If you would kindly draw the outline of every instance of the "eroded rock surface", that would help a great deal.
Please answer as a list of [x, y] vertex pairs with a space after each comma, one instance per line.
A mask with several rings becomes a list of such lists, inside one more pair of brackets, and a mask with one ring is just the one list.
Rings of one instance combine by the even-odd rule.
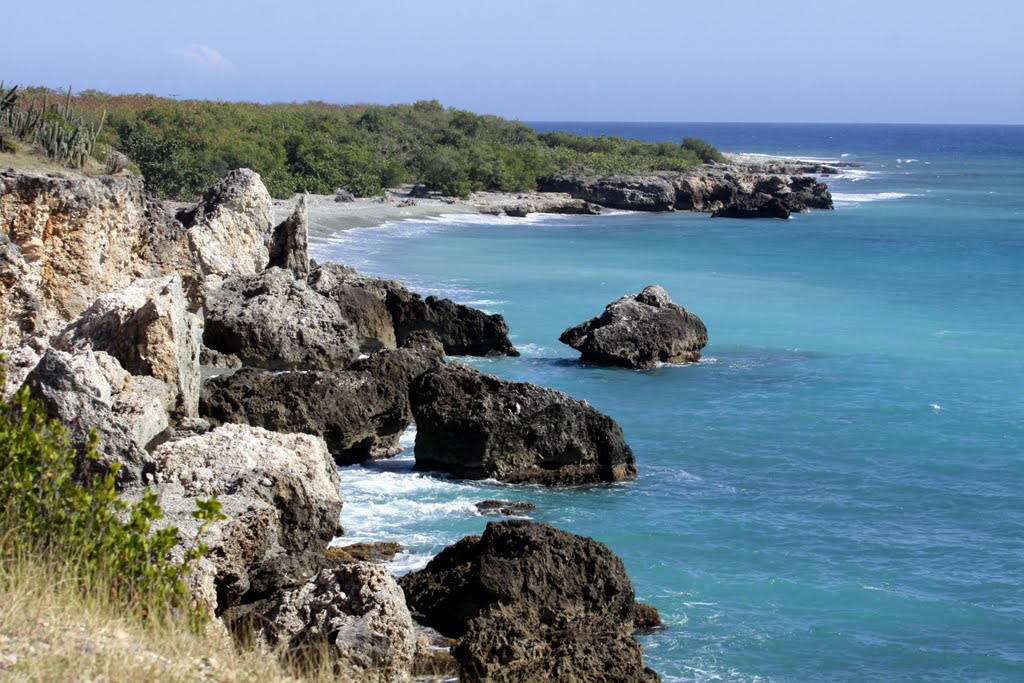
[[412, 383], [410, 399], [417, 428], [415, 451], [417, 468], [448, 471], [462, 478], [479, 479], [491, 477], [511, 483], [537, 483], [551, 485], [582, 485], [636, 478], [637, 471], [634, 457], [617, 422], [587, 404], [560, 392], [532, 384], [506, 381], [455, 362], [427, 372]]
[[269, 261], [269, 245], [273, 226], [272, 200], [258, 173], [248, 169], [238, 169], [229, 172], [204, 193], [198, 205], [179, 212], [177, 216], [186, 229], [190, 248], [197, 257], [204, 276], [218, 278], [251, 274], [262, 270]]
[[[141, 482], [151, 459], [145, 450], [146, 445], [169, 426], [168, 411], [174, 404], [175, 392], [171, 387], [152, 377], [135, 377], [124, 370], [115, 358], [104, 352], [90, 351], [64, 352], [49, 348], [25, 380], [33, 398], [42, 402], [49, 416], [65, 423], [72, 445], [80, 455], [77, 465], [78, 476], [83, 479], [94, 474], [107, 474], [114, 462], [119, 463], [118, 481], [122, 486]], [[83, 457], [94, 427], [99, 438], [97, 452], [99, 459], [94, 461]]]
[[387, 457], [398, 452], [398, 440], [412, 418], [408, 402], [408, 384], [382, 382], [368, 372], [354, 371], [275, 372], [246, 368], [232, 374], [214, 378], [204, 384], [201, 410], [203, 415], [216, 423], [243, 423], [285, 433], [305, 432], [323, 437], [336, 463], [350, 465], [375, 457]]
[[334, 301], [318, 293], [287, 270], [272, 268], [261, 273], [228, 279], [218, 286], [207, 288], [206, 320], [203, 341], [206, 346], [218, 352], [237, 356], [244, 365], [277, 370], [326, 370], [346, 367], [360, 355], [355, 330]]
[[536, 523], [519, 520], [489, 523], [482, 537], [470, 536], [443, 550], [423, 570], [406, 575], [400, 581], [413, 615], [446, 636], [459, 639], [453, 650], [464, 681], [657, 681], [657, 675], [644, 668], [641, 648], [630, 635], [633, 625], [635, 591], [620, 559], [602, 543]]
[[659, 363], [696, 362], [708, 341], [706, 327], [699, 317], [671, 301], [667, 292], [661, 286], [651, 285], [636, 295], [627, 295], [608, 305], [601, 315], [564, 331], [559, 340], [581, 352], [581, 360], [633, 368], [653, 368]]
[[99, 296], [129, 284], [133, 280], [180, 273], [187, 291], [195, 287], [199, 276], [196, 258], [190, 253], [184, 229], [154, 201], [145, 197], [141, 179], [124, 176], [47, 175], [19, 172], [0, 172], [0, 346], [16, 345], [24, 336], [48, 336], [84, 311]]
[[263, 623], [267, 640], [272, 647], [283, 647], [286, 654], [300, 658], [313, 655], [327, 657], [339, 679], [390, 683], [410, 680], [416, 643], [416, 632], [402, 592], [389, 569], [381, 565], [356, 562], [323, 570], [303, 585], [283, 593], [274, 607], [264, 614]]
[[201, 340], [201, 324], [199, 318], [188, 310], [180, 276], [176, 274], [164, 278], [139, 280], [126, 287], [100, 297], [75, 321], [67, 327], [54, 344], [56, 348], [69, 351], [91, 349], [110, 353], [130, 374], [152, 376], [175, 388], [174, 412], [181, 416], [197, 415], [200, 384], [199, 360]]
[[274, 228], [269, 247], [269, 260], [268, 267], [279, 267], [290, 271], [298, 278], [306, 278], [310, 271], [310, 260], [308, 254], [308, 225], [306, 196], [302, 195], [298, 201], [292, 215]]
[[186, 531], [190, 528], [188, 517], [196, 499], [218, 494], [228, 519], [215, 524], [204, 540], [211, 548], [208, 557], [215, 567], [219, 612], [269, 596], [279, 589], [300, 585], [325, 565], [324, 554], [338, 527], [342, 505], [339, 476], [322, 439], [304, 434], [280, 434], [244, 425], [225, 425], [203, 434], [162, 444], [152, 453], [153, 467], [165, 510], [174, 523]]

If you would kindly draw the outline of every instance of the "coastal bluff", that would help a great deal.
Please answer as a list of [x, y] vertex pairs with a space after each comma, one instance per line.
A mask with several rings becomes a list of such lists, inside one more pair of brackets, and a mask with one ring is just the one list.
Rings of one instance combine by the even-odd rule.
[[[513, 482], [555, 486], [605, 483], [636, 478], [637, 462], [616, 421], [584, 402], [543, 387], [508, 382], [445, 360], [446, 355], [517, 355], [503, 318], [446, 299], [420, 296], [397, 281], [370, 277], [340, 264], [317, 264], [309, 259], [307, 205], [301, 198], [281, 222], [259, 175], [243, 169], [229, 172], [194, 205], [165, 204], [147, 195], [143, 181], [127, 172], [109, 176], [2, 172], [0, 179], [0, 348], [9, 358], [8, 392], [25, 383], [50, 416], [66, 424], [81, 481], [118, 471], [116, 485], [125, 500], [139, 500], [150, 491], [158, 493], [165, 514], [159, 525], [178, 529], [177, 558], [200, 532], [192, 512], [198, 499], [220, 495], [224, 517], [203, 530], [207, 553], [187, 580], [194, 601], [228, 633], [293, 663], [315, 648], [341, 679], [411, 681], [429, 662], [446, 661], [444, 675], [487, 681], [506, 666], [505, 620], [518, 613], [515, 629], [536, 629], [506, 681], [558, 680], [561, 670], [578, 671], [571, 680], [592, 680], [593, 672], [612, 671], [607, 680], [655, 681], [633, 636], [633, 590], [621, 562], [604, 545], [542, 525], [489, 528], [484, 537], [538, 549], [541, 565], [524, 564], [521, 571], [552, 573], [543, 585], [554, 591], [560, 575], [549, 559], [571, 551], [588, 561], [572, 570], [572, 584], [557, 589], [586, 608], [567, 622], [533, 606], [543, 595], [508, 594], [488, 627], [456, 643], [431, 631], [387, 567], [365, 561], [341, 562], [327, 549], [344, 531], [344, 466], [396, 454], [400, 434], [415, 420], [421, 429], [416, 448], [420, 469], [445, 469], [461, 477], [495, 476]], [[93, 426], [100, 437], [99, 460], [87, 456]], [[594, 580], [608, 586], [599, 596], [587, 590]], [[465, 457], [470, 445], [479, 452], [482, 466]], [[434, 635], [451, 653], [438, 659]]]

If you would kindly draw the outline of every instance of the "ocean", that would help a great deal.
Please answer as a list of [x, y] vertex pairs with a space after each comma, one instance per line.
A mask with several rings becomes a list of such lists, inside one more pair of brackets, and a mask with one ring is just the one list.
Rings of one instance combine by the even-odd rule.
[[[1024, 681], [1024, 127], [801, 124], [700, 124], [546, 123], [535, 127], [673, 141], [695, 134], [724, 150], [860, 163], [844, 176], [828, 178], [837, 210], [796, 215], [790, 220], [729, 220], [688, 213], [511, 218], [462, 216], [400, 222], [342, 233], [314, 242], [315, 258], [349, 263], [371, 274], [400, 278], [418, 292], [433, 293], [505, 315], [522, 358], [459, 359], [499, 376], [547, 385], [586, 400], [620, 422], [639, 462], [637, 482], [568, 491], [460, 480], [412, 471], [412, 448], [393, 460], [341, 469], [348, 540], [395, 540], [407, 549], [393, 565], [398, 573], [421, 567], [433, 554], [466, 534], [479, 533], [490, 519], [476, 513], [473, 502], [492, 497], [536, 503], [533, 519], [603, 541], [625, 561], [639, 599], [659, 607], [667, 628], [641, 637], [648, 664], [670, 681]], [[711, 339], [699, 364], [636, 371], [579, 364], [575, 351], [557, 342], [561, 330], [599, 314], [608, 302], [656, 283], [705, 321]]]

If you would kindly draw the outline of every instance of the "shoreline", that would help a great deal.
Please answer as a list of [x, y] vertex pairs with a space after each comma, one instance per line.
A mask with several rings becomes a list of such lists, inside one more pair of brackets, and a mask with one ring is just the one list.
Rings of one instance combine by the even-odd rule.
[[[297, 194], [290, 198], [273, 200], [274, 220], [280, 222], [289, 216], [300, 197], [305, 196], [309, 211], [309, 237], [322, 238], [355, 228], [378, 227], [390, 222], [434, 218], [452, 214], [522, 217], [533, 213], [589, 215], [632, 210], [628, 208], [584, 201], [567, 192], [532, 191], [528, 192], [480, 191], [464, 199], [432, 193], [427, 196], [417, 195], [412, 184], [389, 189], [380, 197], [355, 198], [340, 202], [335, 195]], [[842, 175], [850, 163], [748, 153], [738, 153], [731, 156], [731, 163], [705, 166], [702, 170], [676, 174], [682, 177], [702, 178], [721, 177], [731, 174], [757, 175], [808, 175], [820, 178]], [[666, 171], [626, 175], [621, 178], [658, 177]]]

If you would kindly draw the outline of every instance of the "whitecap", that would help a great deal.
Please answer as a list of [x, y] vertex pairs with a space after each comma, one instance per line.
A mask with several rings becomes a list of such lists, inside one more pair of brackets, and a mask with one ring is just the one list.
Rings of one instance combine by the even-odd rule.
[[935, 412], [939, 412], [943, 409], [942, 406], [936, 403], [931, 403], [930, 406]]
[[918, 196], [917, 194], [896, 192], [880, 192], [878, 193], [833, 193], [832, 196], [834, 201], [838, 203], [863, 203], [883, 201], [889, 201]]

